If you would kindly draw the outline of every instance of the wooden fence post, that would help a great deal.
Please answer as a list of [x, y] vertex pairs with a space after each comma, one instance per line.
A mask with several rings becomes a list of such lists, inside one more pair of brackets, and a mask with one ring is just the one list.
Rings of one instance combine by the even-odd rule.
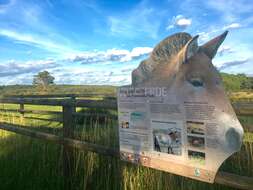
[[[73, 148], [69, 147], [69, 146], [64, 144], [63, 147], [63, 167], [64, 183], [64, 187], [66, 190], [70, 190], [73, 189], [72, 182], [74, 171], [74, 152]], [[74, 130], [75, 122], [73, 113], [76, 111], [75, 105], [73, 101], [74, 100], [68, 100], [66, 105], [63, 106], [63, 137], [66, 138], [74, 138]]]
[[24, 104], [22, 102], [20, 105], [20, 113], [23, 114], [24, 112], [23, 113], [24, 109]]
[[24, 104], [22, 103], [20, 103], [20, 107], [19, 112], [21, 115], [20, 119], [21, 117], [21, 124], [23, 122], [24, 116]]

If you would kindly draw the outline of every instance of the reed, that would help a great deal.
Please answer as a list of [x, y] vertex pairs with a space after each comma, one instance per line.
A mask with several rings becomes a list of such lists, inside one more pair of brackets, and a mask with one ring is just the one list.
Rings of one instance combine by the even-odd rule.
[[[161, 190], [176, 190], [180, 189], [185, 190], [224, 190], [229, 190], [233, 188], [215, 184], [213, 185], [170, 174], [165, 172], [123, 162], [116, 158], [102, 156], [91, 152], [74, 150], [75, 166], [74, 173], [71, 180], [73, 189], [82, 190], [86, 189], [103, 190], [119, 189], [130, 190], [139, 190], [148, 189]], [[62, 164], [63, 150], [61, 146], [43, 141], [33, 139], [0, 130], [0, 166], [1, 170], [0, 175], [0, 189], [34, 189], [39, 190], [50, 189], [59, 190], [64, 188], [64, 179], [62, 175]], [[76, 117], [75, 138], [77, 139], [117, 148], [118, 146], [117, 120], [112, 117], [116, 112], [112, 110], [108, 112], [106, 117], [100, 117], [99, 114], [104, 113], [104, 110], [91, 110], [87, 109], [83, 110], [78, 109], [78, 111], [83, 113], [92, 111], [93, 117], [83, 117], [81, 120]], [[247, 132], [246, 133], [241, 151], [232, 156], [221, 165], [221, 170], [247, 176], [253, 176], [253, 133]], [[53, 132], [57, 134], [61, 134], [62, 123], [56, 122], [52, 122], [23, 118], [17, 113], [1, 112], [0, 117], [0, 121], [16, 124], [23, 126], [30, 126], [37, 130]], [[54, 111], [61, 111], [61, 107], [26, 106], [26, 109]], [[243, 125], [253, 125], [253, 116], [240, 116], [239, 118]], [[57, 117], [54, 115], [47, 115], [29, 114], [26, 116], [50, 119]], [[6, 104], [0, 106], [0, 108], [11, 109], [18, 109], [18, 105]]]

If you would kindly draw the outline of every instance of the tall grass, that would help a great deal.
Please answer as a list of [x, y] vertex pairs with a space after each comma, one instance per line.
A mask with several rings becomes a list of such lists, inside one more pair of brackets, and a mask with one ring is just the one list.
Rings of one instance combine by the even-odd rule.
[[[185, 190], [224, 190], [234, 189], [225, 186], [214, 184], [209, 184], [170, 174], [165, 172], [152, 169], [120, 161], [119, 159], [107, 156], [102, 156], [91, 152], [74, 150], [75, 163], [74, 174], [71, 179], [73, 189], [80, 190], [88, 189], [101, 190], [121, 189], [128, 190], [151, 190], [176, 190], [180, 189]], [[33, 189], [40, 190], [44, 189], [53, 190], [64, 189], [64, 179], [62, 175], [63, 166], [62, 165], [62, 159], [63, 151], [61, 146], [43, 141], [29, 138], [0, 130], [0, 189]], [[104, 117], [100, 117], [96, 114], [91, 117], [85, 117], [76, 121], [78, 124], [75, 128], [75, 138], [111, 147], [118, 148], [118, 144], [117, 121], [111, 117], [116, 112], [112, 110]], [[253, 176], [253, 135], [248, 133], [248, 137], [243, 143], [241, 151], [235, 154], [223, 163], [221, 167], [221, 171], [226, 171], [248, 176]], [[4, 116], [0, 114], [0, 121], [34, 127], [36, 130], [44, 130], [42, 126], [54, 129], [58, 128], [57, 134], [61, 134], [61, 124], [56, 122], [49, 123], [44, 121], [20, 118], [18, 113], [10, 113], [6, 112]], [[253, 117], [240, 117], [242, 124], [253, 124]], [[92, 110], [86, 109], [81, 112], [105, 113], [105, 110]], [[46, 110], [60, 111], [60, 107], [47, 107]], [[45, 109], [44, 107], [36, 106], [26, 107], [26, 109]], [[5, 109], [10, 108], [16, 109], [15, 105], [4, 105]], [[51, 118], [56, 117], [51, 115], [42, 116], [37, 114], [37, 117]], [[36, 129], [36, 126], [42, 127]]]

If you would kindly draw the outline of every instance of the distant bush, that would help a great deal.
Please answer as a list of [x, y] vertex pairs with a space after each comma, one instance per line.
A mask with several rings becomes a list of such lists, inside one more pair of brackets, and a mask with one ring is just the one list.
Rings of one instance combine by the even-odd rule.
[[[113, 86], [105, 85], [51, 85], [47, 87], [47, 89], [46, 93], [50, 95], [57, 94], [110, 94], [114, 94], [116, 97], [116, 91], [117, 87]], [[222, 78], [225, 89], [228, 92], [249, 91], [253, 91], [253, 77], [246, 76], [245, 74], [236, 74], [238, 75], [233, 74], [221, 73]], [[0, 96], [3, 95], [36, 95], [45, 94], [42, 89], [32, 85], [12, 85], [8, 86], [0, 86]]]
[[[116, 88], [115, 86], [111, 86], [87, 85], [53, 85], [47, 87], [47, 94], [51, 95], [58, 94], [116, 94]], [[0, 86], [0, 96], [3, 95], [38, 95], [45, 94], [44, 91], [37, 86], [29, 85], [10, 85], [8, 86]]]
[[244, 74], [236, 74], [238, 75], [233, 74], [221, 73], [222, 78], [224, 86], [226, 90], [226, 91], [230, 92], [241, 91], [253, 90], [253, 77], [249, 77]]

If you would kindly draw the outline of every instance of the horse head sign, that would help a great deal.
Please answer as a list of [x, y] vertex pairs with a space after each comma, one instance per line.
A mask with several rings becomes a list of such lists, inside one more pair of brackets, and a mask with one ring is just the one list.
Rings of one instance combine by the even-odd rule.
[[186, 33], [177, 33], [161, 41], [153, 50], [148, 59], [141, 62], [137, 69], [132, 72], [132, 85], [120, 87], [118, 93], [119, 129], [121, 159], [153, 168], [212, 183], [221, 164], [231, 155], [240, 149], [242, 142], [243, 130], [224, 91], [220, 75], [211, 62], [228, 33], [226, 32], [201, 46], [198, 45], [198, 36], [192, 37]]

